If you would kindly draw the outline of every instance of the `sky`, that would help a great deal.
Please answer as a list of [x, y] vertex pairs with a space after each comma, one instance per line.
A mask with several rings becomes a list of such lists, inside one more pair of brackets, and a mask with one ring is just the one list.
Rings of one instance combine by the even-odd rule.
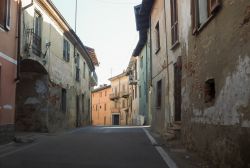
[[[77, 0], [78, 7], [77, 14], [77, 27], [76, 32], [84, 44], [85, 45], [94, 48], [97, 55], [98, 61], [100, 62], [100, 66], [96, 68], [96, 70], [98, 77], [98, 85], [107, 84], [111, 84], [108, 80], [111, 76], [115, 76], [123, 72], [127, 67], [131, 56], [133, 51], [137, 44], [139, 35], [136, 30], [135, 21], [134, 10], [134, 6], [140, 4], [142, 0]], [[75, 0], [52, 0], [55, 5], [74, 30], [75, 24]]]

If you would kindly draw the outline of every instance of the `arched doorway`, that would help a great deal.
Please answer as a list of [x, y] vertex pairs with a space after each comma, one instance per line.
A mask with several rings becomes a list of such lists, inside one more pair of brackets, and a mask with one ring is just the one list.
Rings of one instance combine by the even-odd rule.
[[45, 68], [38, 62], [30, 59], [26, 59], [21, 62], [20, 67], [20, 80], [17, 85], [16, 92], [16, 114], [15, 118], [16, 128], [17, 131], [27, 131], [48, 132], [48, 95], [49, 91], [48, 87], [49, 79], [48, 74]]

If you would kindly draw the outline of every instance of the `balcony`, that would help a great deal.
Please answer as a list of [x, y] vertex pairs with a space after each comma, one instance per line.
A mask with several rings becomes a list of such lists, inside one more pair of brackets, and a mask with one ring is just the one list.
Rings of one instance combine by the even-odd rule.
[[137, 85], [137, 80], [129, 80], [129, 85]]
[[135, 76], [134, 78], [134, 76], [130, 74], [129, 77], [129, 85], [137, 85], [137, 81]]
[[115, 93], [117, 94], [113, 93], [109, 95], [110, 100], [115, 101], [113, 100], [119, 99], [119, 94]]
[[129, 96], [129, 92], [127, 91], [122, 91], [121, 93], [121, 97], [126, 98], [130, 97]]

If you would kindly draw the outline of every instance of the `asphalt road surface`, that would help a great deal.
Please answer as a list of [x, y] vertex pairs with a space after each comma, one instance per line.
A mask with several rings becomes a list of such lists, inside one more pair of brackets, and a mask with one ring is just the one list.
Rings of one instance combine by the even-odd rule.
[[150, 142], [142, 128], [136, 127], [89, 127], [72, 130], [73, 131], [58, 135], [41, 138], [34, 142], [29, 144], [12, 147], [8, 152], [0, 154], [0, 168], [167, 168], [167, 166], [155, 148]]

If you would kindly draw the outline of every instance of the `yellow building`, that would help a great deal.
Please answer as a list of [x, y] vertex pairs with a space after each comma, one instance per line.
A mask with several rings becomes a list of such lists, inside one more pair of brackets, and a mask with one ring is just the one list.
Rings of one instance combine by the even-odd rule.
[[109, 79], [111, 82], [112, 94], [110, 94], [110, 100], [112, 101], [111, 106], [112, 120], [112, 124], [115, 125], [129, 125], [130, 122], [131, 124], [131, 115], [129, 112], [129, 88], [129, 79], [125, 72], [122, 73]]
[[92, 91], [92, 125], [112, 125], [112, 119], [111, 110], [110, 106], [111, 102], [109, 98], [109, 96], [112, 92], [111, 87], [110, 85], [104, 85]]

